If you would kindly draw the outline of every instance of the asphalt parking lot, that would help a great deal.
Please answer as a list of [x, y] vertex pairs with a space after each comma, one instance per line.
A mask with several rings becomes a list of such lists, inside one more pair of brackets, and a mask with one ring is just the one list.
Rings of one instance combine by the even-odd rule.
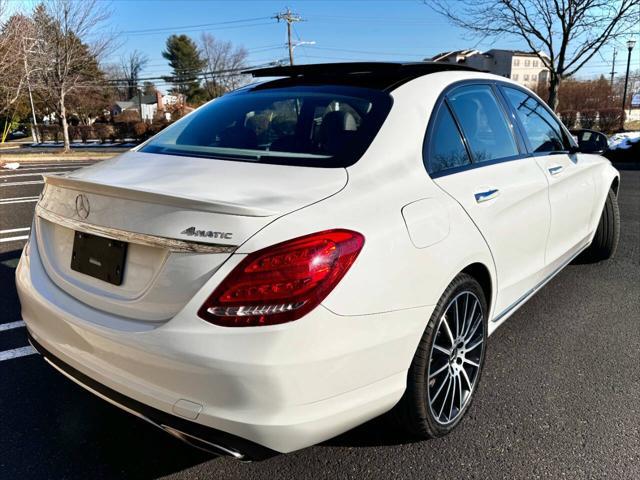
[[240, 479], [375, 478], [510, 479], [519, 478], [640, 478], [640, 171], [622, 171], [620, 200], [623, 234], [616, 259], [593, 265], [570, 265], [490, 338], [483, 380], [468, 416], [457, 430], [443, 439], [417, 442], [400, 437], [379, 419], [318, 446], [250, 465], [211, 456], [191, 448], [84, 391], [52, 369], [28, 347], [14, 283], [14, 273], [21, 248], [26, 241], [35, 203], [42, 186], [41, 172], [69, 170], [92, 162], [46, 164], [40, 161], [11, 172], [0, 169], [0, 478], [191, 478]]

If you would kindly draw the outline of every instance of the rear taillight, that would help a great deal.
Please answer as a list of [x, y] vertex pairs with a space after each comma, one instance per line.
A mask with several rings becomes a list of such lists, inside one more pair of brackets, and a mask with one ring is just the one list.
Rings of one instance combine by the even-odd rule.
[[359, 233], [347, 230], [330, 230], [301, 237], [272, 246], [248, 255], [227, 277], [216, 289], [199, 310], [198, 315], [209, 322], [222, 326], [236, 327], [272, 325], [297, 320], [320, 304], [343, 277], [357, 257], [364, 243], [364, 237]]

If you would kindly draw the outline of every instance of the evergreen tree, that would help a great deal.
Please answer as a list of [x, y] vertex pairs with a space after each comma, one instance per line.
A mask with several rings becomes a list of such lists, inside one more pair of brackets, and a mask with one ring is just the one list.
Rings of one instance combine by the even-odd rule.
[[166, 46], [166, 50], [162, 52], [162, 56], [169, 61], [169, 64], [172, 69], [172, 76], [163, 78], [167, 81], [173, 83], [174, 87], [171, 93], [183, 94], [188, 102], [193, 103], [197, 103], [203, 101], [204, 97], [204, 92], [200, 85], [200, 81], [198, 75], [201, 74], [206, 62], [201, 58], [200, 53], [194, 41], [188, 35], [172, 35], [167, 39]]

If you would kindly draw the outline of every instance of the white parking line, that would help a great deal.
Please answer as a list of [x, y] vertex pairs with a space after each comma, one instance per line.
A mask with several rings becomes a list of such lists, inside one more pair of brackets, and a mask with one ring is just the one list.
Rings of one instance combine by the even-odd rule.
[[13, 233], [23, 231], [29, 231], [30, 229], [30, 227], [22, 227], [20, 228], [16, 228], [5, 230], [0, 230], [0, 235], [9, 233]]
[[88, 163], [84, 164], [65, 165], [53, 166], [36, 166], [22, 167], [15, 171], [18, 173], [22, 171], [44, 170], [46, 171], [50, 170], [67, 169], [71, 169], [80, 168], [84, 166], [89, 166], [94, 164], [92, 163]]
[[70, 160], [63, 161], [43, 161], [25, 162], [21, 164], [21, 167], [44, 166], [61, 166], [81, 164], [89, 164], [98, 162], [101, 160], [76, 160], [78, 161]]
[[14, 349], [0, 352], [0, 361], [3, 361], [21, 357], [35, 354], [38, 352], [31, 346], [22, 347]]
[[0, 205], [11, 204], [21, 203], [32, 202], [37, 202], [39, 198], [38, 196], [34, 196], [32, 197], [17, 198], [11, 199], [0, 199]]
[[0, 187], [5, 187], [16, 186], [25, 185], [44, 184], [44, 181], [40, 180], [41, 181], [28, 181], [20, 182], [8, 183], [4, 183], [0, 184]]
[[27, 235], [23, 235], [25, 236], [17, 236], [13, 237], [3, 238], [0, 239], [0, 243], [5, 243], [15, 241], [26, 240], [30, 237]]
[[10, 330], [12, 329], [25, 327], [25, 325], [24, 321], [20, 320], [21, 321], [17, 321], [8, 323], [0, 324], [0, 331]]
[[5, 201], [25, 200], [28, 199], [39, 198], [39, 196], [37, 195], [30, 195], [32, 196], [18, 197], [12, 197], [8, 198], [0, 199], [0, 202]]
[[22, 173], [7, 175], [0, 175], [0, 179], [7, 178], [23, 177], [36, 176], [41, 176], [45, 174], [46, 172], [43, 173], [37, 172], [33, 173]]

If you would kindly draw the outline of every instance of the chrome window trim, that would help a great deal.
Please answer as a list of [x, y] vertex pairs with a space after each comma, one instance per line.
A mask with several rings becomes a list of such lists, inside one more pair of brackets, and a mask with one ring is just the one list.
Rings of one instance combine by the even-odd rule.
[[533, 92], [524, 88], [519, 85], [515, 85], [502, 83], [497, 83], [495, 87], [500, 91], [502, 98], [512, 115], [514, 120], [517, 124], [522, 138], [525, 144], [527, 152], [532, 156], [542, 156], [562, 154], [572, 154], [571, 150], [559, 150], [544, 152], [535, 152], [532, 147], [523, 125], [519, 118], [515, 109], [508, 99], [506, 94], [505, 89], [511, 89], [527, 95], [540, 104], [545, 111], [553, 118], [560, 130], [563, 137], [563, 143], [568, 143], [569, 147], [577, 148], [577, 144], [574, 140], [572, 135], [564, 124], [551, 108], [540, 98]]
[[[497, 87], [501, 85], [509, 86], [512, 84], [495, 79], [482, 79], [478, 78], [457, 81], [445, 87], [438, 97], [431, 112], [425, 135], [423, 139], [422, 158], [425, 169], [430, 178], [433, 179], [495, 164], [524, 159], [532, 156], [528, 151], [527, 146], [521, 132], [519, 124], [514, 123], [512, 111], [509, 105], [505, 104], [501, 92]], [[508, 125], [516, 143], [519, 153], [515, 155], [482, 162], [474, 161], [466, 137], [459, 124], [457, 116], [447, 104], [447, 94], [464, 86], [485, 85], [490, 87]], [[467, 150], [471, 163], [464, 166], [448, 168], [435, 172], [431, 172], [431, 164], [427, 147], [434, 132], [435, 119], [437, 110], [446, 104], [453, 117], [459, 132]]]

